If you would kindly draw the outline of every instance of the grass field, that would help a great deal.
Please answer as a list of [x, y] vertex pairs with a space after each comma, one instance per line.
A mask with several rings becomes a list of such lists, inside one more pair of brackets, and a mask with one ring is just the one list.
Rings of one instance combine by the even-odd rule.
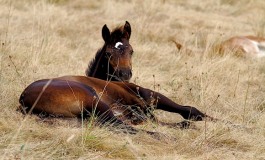
[[[106, 1], [100, 0], [38, 0], [0, 0], [0, 93], [0, 159], [166, 159], [230, 159], [249, 159], [265, 160], [265, 59], [237, 57], [230, 53], [221, 56], [214, 48], [220, 42], [232, 36], [239, 35], [252, 35], [265, 36], [265, 0], [207, 0], [203, 1], [193, 0], [144, 0], [110, 0]], [[50, 123], [44, 122], [35, 116], [24, 117], [21, 113], [16, 111], [19, 104], [18, 99], [24, 88], [32, 82], [39, 79], [56, 77], [66, 75], [84, 75], [89, 61], [93, 59], [96, 52], [103, 44], [101, 33], [102, 25], [107, 24], [110, 29], [124, 24], [126, 20], [130, 22], [132, 29], [132, 33], [130, 43], [134, 49], [133, 64], [133, 77], [131, 82], [161, 92], [180, 104], [194, 106], [212, 116], [233, 123], [215, 122], [194, 122], [189, 129], [170, 128], [149, 122], [136, 128], [163, 133], [159, 140], [145, 133], [139, 133], [135, 135], [114, 132], [105, 127], [99, 127], [87, 122], [81, 122], [74, 119], [57, 119]], [[161, 121], [176, 123], [183, 119], [178, 115], [157, 110], [156, 114]], [[182, 44], [193, 52], [189, 54], [184, 50], [179, 52], [171, 39]]]

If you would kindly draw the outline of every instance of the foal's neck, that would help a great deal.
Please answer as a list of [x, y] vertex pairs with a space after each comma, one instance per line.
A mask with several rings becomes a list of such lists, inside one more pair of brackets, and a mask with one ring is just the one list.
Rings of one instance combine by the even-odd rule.
[[[109, 60], [107, 56], [105, 50], [106, 52], [106, 47], [105, 45], [100, 49], [98, 50], [96, 54], [94, 59], [90, 62], [86, 71], [86, 76], [91, 77], [93, 77], [104, 80], [110, 80], [111, 76], [114, 72], [114, 68], [109, 64]], [[112, 81], [116, 81], [115, 78], [113, 78], [111, 79]]]

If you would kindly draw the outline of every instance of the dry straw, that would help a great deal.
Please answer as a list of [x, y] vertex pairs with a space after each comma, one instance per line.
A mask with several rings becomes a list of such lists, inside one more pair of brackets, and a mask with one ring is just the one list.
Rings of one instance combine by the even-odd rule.
[[[264, 12], [265, 2], [261, 0], [250, 1], [216, 0], [197, 1], [171, 0], [156, 1], [148, 0], [123, 1], [115, 0], [106, 1], [64, 0], [19, 0], [0, 0], [0, 40], [1, 44], [0, 57], [1, 61], [0, 84], [1, 93], [0, 134], [0, 151], [1, 159], [265, 159], [265, 116], [264, 112], [265, 100], [265, 67], [264, 59], [238, 57], [230, 53], [219, 55], [217, 45], [221, 41], [236, 35], [264, 35]], [[102, 26], [107, 23], [110, 29], [125, 22], [129, 21], [132, 27], [132, 34], [130, 42], [134, 49], [133, 64], [133, 82], [147, 88], [158, 90], [178, 103], [188, 105], [192, 105], [212, 116], [224, 121], [214, 122], [208, 121], [191, 123], [190, 129], [172, 128], [149, 122], [136, 128], [164, 133], [159, 140], [147, 134], [143, 133], [132, 135], [110, 131], [108, 127], [93, 125], [91, 121], [84, 121], [57, 119], [50, 121], [44, 121], [35, 116], [24, 117], [21, 113], [16, 111], [19, 104], [18, 100], [21, 93], [26, 86], [37, 79], [46, 78], [51, 78], [64, 75], [84, 75], [88, 63], [102, 44], [101, 31]], [[178, 114], [174, 114], [156, 111], [157, 119], [169, 123], [176, 123], [183, 120]], [[174, 42], [182, 43], [184, 50], [179, 50]]]

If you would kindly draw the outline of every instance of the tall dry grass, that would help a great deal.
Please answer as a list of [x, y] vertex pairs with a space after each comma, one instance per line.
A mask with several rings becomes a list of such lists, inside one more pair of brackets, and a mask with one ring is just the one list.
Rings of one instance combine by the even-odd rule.
[[[227, 0], [210, 0], [202, 1], [192, 0], [130, 1], [112, 0], [108, 1], [62, 0], [19, 0], [0, 0], [0, 57], [1, 61], [0, 76], [1, 102], [0, 125], [0, 154], [2, 159], [261, 159], [265, 159], [265, 63], [264, 59], [248, 59], [234, 56], [230, 53], [221, 56], [212, 48], [221, 41], [231, 36], [238, 35], [265, 35], [264, 24], [264, 12], [265, 2], [261, 0], [243, 1]], [[27, 85], [38, 79], [55, 77], [65, 75], [83, 75], [88, 63], [103, 44], [101, 36], [101, 28], [105, 23], [111, 28], [124, 24], [125, 20], [130, 21], [132, 28], [131, 43], [135, 52], [133, 59], [133, 82], [145, 87], [161, 92], [180, 104], [193, 105], [210, 115], [234, 123], [214, 122], [194, 122], [190, 129], [179, 129], [148, 123], [138, 127], [146, 130], [157, 131], [164, 134], [159, 140], [144, 133], [133, 135], [111, 132], [108, 128], [95, 126], [88, 122], [58, 119], [51, 122], [44, 122], [34, 116], [25, 117], [16, 111], [20, 94]], [[179, 115], [157, 111], [156, 114], [162, 121], [175, 123], [183, 120]], [[171, 39], [182, 43], [194, 52], [188, 56], [185, 51], [178, 51]]]

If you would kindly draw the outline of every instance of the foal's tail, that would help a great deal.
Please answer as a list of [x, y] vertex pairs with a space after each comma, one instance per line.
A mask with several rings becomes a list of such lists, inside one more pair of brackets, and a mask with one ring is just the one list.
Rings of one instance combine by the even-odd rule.
[[19, 105], [16, 110], [18, 112], [20, 112], [25, 115], [27, 113], [25, 109], [22, 105]]
[[28, 108], [25, 106], [24, 101], [25, 96], [25, 92], [24, 90], [20, 96], [19, 101], [20, 105], [17, 107], [16, 111], [20, 112], [25, 115], [28, 113]]

